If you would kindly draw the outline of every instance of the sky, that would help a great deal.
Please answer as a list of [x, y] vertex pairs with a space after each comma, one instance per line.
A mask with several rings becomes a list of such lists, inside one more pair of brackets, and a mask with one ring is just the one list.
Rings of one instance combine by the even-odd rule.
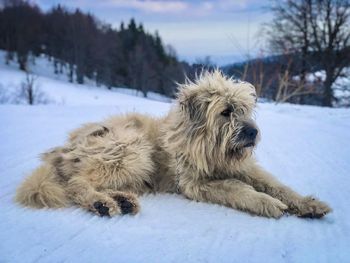
[[97, 18], [118, 28], [123, 20], [126, 24], [132, 17], [139, 23], [141, 22], [146, 30], [152, 33], [158, 31], [165, 44], [169, 44], [174, 47], [179, 58], [192, 62], [198, 61], [208, 56], [218, 65], [222, 65], [243, 60], [250, 56], [256, 55], [263, 46], [262, 24], [272, 19], [268, 7], [270, 1], [248, 0], [207, 0], [203, 1], [195, 0], [186, 1], [181, 0], [69, 0], [32, 0], [46, 11], [55, 5], [60, 4], [72, 9], [78, 8], [84, 11], [94, 14]]

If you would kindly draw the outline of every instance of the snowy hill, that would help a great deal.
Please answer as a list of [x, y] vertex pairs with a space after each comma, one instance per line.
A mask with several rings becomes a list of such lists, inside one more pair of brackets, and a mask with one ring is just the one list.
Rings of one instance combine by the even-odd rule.
[[[13, 202], [16, 186], [40, 163], [38, 154], [64, 142], [68, 131], [87, 121], [97, 121], [112, 115], [127, 111], [135, 111], [160, 116], [169, 110], [170, 104], [88, 86], [69, 84], [65, 80], [46, 75], [39, 77], [41, 86], [59, 105], [28, 106], [24, 105], [0, 105], [1, 140], [0, 148], [0, 262], [263, 262], [350, 262], [350, 213], [349, 209], [350, 191], [350, 110], [289, 105], [259, 104], [256, 116], [262, 132], [262, 141], [257, 151], [257, 157], [262, 165], [283, 182], [303, 194], [313, 194], [330, 204], [334, 211], [321, 220], [301, 219], [286, 215], [279, 220], [256, 217], [221, 206], [194, 202], [177, 195], [149, 195], [141, 198], [141, 212], [135, 216], [123, 216], [111, 218], [101, 218], [75, 207], [57, 210], [33, 210], [20, 207]], [[0, 84], [4, 85], [20, 83], [22, 73], [13, 67], [0, 65]]]

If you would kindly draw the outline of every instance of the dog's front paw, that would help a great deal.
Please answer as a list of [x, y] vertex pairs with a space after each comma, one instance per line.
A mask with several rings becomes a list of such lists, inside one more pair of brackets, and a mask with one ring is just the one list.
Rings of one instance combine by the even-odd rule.
[[140, 206], [138, 200], [137, 195], [134, 194], [130, 192], [116, 191], [118, 190], [109, 189], [105, 189], [102, 193], [107, 194], [110, 199], [113, 200], [114, 205], [116, 206], [119, 211], [119, 214], [132, 214], [134, 215], [139, 212], [140, 208]]
[[106, 194], [113, 200], [115, 204], [119, 209], [121, 214], [133, 214], [133, 215], [139, 212], [140, 208], [140, 206], [136, 195], [132, 193], [128, 192], [117, 191], [115, 190], [108, 189], [104, 190], [105, 195]]
[[325, 203], [316, 199], [316, 198], [309, 196], [307, 196], [290, 205], [289, 209], [289, 213], [294, 214], [299, 217], [304, 218], [321, 218], [333, 210]]
[[274, 198], [270, 198], [273, 200], [269, 200], [269, 201], [265, 206], [265, 210], [264, 212], [266, 216], [276, 218], [280, 218], [285, 212], [288, 208], [287, 205], [286, 205], [279, 200]]
[[255, 211], [254, 212], [259, 215], [271, 218], [280, 218], [285, 212], [288, 208], [287, 205], [286, 205], [279, 200], [265, 194], [261, 194], [260, 198], [257, 201], [254, 207]]
[[120, 209], [122, 214], [137, 214], [140, 208], [137, 198], [133, 195], [132, 194], [128, 194], [122, 193], [124, 194], [118, 194], [114, 196], [113, 197], [113, 198], [117, 203]]
[[296, 215], [302, 218], [321, 218], [333, 210], [325, 203], [316, 199], [316, 198], [309, 196], [304, 198], [303, 198], [298, 205], [296, 213]]
[[93, 204], [91, 206], [90, 210], [100, 216], [113, 216], [121, 213], [120, 209], [116, 204], [113, 199], [109, 200], [104, 198], [103, 199], [93, 202]]

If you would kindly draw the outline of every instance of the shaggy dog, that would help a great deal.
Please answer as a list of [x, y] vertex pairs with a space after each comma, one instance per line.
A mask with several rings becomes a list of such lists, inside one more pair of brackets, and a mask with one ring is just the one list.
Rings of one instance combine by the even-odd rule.
[[252, 153], [259, 139], [259, 131], [252, 117], [257, 98], [254, 87], [247, 83], [234, 81], [225, 77], [220, 71], [203, 73], [196, 81], [180, 85], [176, 104], [166, 117], [159, 119], [134, 113], [123, 116], [117, 116], [100, 123], [90, 123], [72, 132], [66, 144], [43, 154], [43, 163], [17, 190], [16, 200], [23, 205], [36, 208], [49, 207], [59, 208], [74, 204], [102, 216], [106, 215], [111, 216], [129, 213], [134, 214], [139, 211], [138, 195], [157, 192], [179, 193], [192, 200], [219, 204], [261, 216], [278, 218], [287, 212], [301, 217], [320, 218], [332, 210], [326, 204], [311, 197], [304, 197], [282, 184], [257, 165]]

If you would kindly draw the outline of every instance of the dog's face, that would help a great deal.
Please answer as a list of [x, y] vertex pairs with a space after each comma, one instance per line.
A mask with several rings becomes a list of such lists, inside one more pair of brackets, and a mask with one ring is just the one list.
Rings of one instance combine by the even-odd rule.
[[251, 154], [259, 139], [259, 132], [252, 116], [257, 100], [255, 89], [251, 84], [243, 82], [236, 82], [223, 76], [221, 72], [216, 71], [212, 73], [204, 73], [196, 82], [183, 85], [179, 95], [179, 101], [187, 129], [186, 135], [191, 143], [203, 145], [199, 149], [205, 152], [208, 162], [215, 162], [215, 164], [226, 166], [225, 164], [240, 161]]

